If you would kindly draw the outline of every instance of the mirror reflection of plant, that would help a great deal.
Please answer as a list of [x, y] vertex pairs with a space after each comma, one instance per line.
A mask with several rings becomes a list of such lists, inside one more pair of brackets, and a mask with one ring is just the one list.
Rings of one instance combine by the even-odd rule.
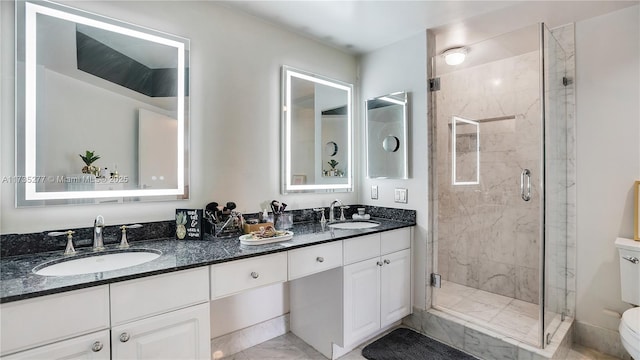
[[85, 155], [79, 154], [79, 155], [83, 161], [83, 162], [87, 165], [82, 168], [82, 173], [89, 174], [96, 174], [96, 176], [99, 171], [99, 168], [91, 164], [101, 158], [100, 157], [100, 156], [95, 154], [95, 152], [93, 151], [86, 150]]
[[340, 163], [333, 159], [327, 163], [331, 166], [331, 169], [335, 169], [335, 167]]

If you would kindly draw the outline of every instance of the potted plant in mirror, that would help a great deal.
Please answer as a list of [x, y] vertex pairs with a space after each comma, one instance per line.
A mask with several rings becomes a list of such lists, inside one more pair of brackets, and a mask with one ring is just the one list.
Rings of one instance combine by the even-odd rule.
[[336, 176], [338, 175], [338, 171], [335, 167], [339, 164], [336, 160], [333, 159], [327, 163], [330, 165], [331, 169], [329, 172], [329, 176]]
[[96, 155], [93, 151], [86, 150], [85, 155], [79, 154], [79, 155], [85, 164], [85, 165], [82, 169], [82, 173], [95, 175], [96, 177], [100, 175], [99, 173], [100, 171], [99, 167], [92, 165], [93, 163], [99, 159], [100, 159], [100, 156]]

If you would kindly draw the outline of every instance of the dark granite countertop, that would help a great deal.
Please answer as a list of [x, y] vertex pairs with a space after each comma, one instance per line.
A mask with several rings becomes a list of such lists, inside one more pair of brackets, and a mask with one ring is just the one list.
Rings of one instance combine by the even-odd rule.
[[[131, 249], [154, 249], [162, 252], [160, 257], [144, 264], [111, 271], [71, 276], [43, 276], [33, 273], [33, 268], [39, 264], [63, 258], [62, 251], [54, 251], [6, 257], [0, 258], [0, 303], [4, 303], [78, 289], [165, 273], [258, 256], [375, 233], [406, 227], [414, 226], [416, 222], [405, 222], [377, 218], [373, 219], [381, 223], [379, 227], [353, 230], [331, 229], [327, 226], [322, 227], [319, 223], [296, 223], [291, 230], [295, 233], [291, 240], [263, 245], [242, 245], [237, 237], [221, 239], [211, 237], [201, 241], [187, 240], [177, 240], [170, 238], [131, 242]], [[90, 248], [78, 249], [76, 256], [93, 252]], [[116, 250], [117, 244], [107, 245], [105, 251]]]

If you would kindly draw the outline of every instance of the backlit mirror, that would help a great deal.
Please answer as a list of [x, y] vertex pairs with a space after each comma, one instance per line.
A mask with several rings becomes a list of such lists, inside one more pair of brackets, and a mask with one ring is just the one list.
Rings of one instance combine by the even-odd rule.
[[298, 192], [352, 191], [352, 85], [311, 73], [284, 66], [282, 72], [282, 193]]
[[367, 176], [371, 178], [385, 178], [408, 179], [408, 115], [407, 110], [408, 98], [406, 92], [398, 92], [366, 100], [366, 110]]
[[189, 40], [47, 1], [17, 1], [16, 6], [16, 100], [16, 166], [18, 178], [23, 177], [27, 181], [17, 181], [17, 206], [90, 203], [188, 199], [188, 62]]

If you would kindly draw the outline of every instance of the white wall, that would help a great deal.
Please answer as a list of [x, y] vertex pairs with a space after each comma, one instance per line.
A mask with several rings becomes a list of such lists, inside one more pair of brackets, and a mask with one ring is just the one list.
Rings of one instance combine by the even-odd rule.
[[[413, 234], [414, 266], [413, 270], [414, 292], [414, 306], [425, 309], [425, 273], [428, 218], [428, 188], [427, 99], [427, 35], [425, 31], [399, 42], [367, 54], [360, 58], [361, 106], [365, 105], [363, 100], [399, 91], [406, 91], [410, 93], [409, 102], [409, 180], [380, 179], [366, 179], [366, 158], [362, 134], [364, 134], [364, 116], [360, 116], [355, 132], [360, 135], [356, 142], [356, 148], [360, 148], [360, 170], [361, 178], [360, 203], [368, 205], [401, 208], [417, 210], [417, 225]], [[402, 204], [394, 202], [394, 188], [408, 188], [408, 204]], [[371, 185], [378, 185], [378, 200], [371, 200], [370, 195]]]
[[632, 238], [633, 232], [632, 186], [634, 181], [640, 179], [640, 112], [639, 108], [640, 60], [640, 9], [637, 5], [628, 8], [576, 23], [576, 74], [577, 136], [577, 290], [576, 317], [578, 321], [613, 330], [618, 328], [618, 319], [603, 314], [602, 309], [610, 309], [620, 312], [630, 307], [620, 300], [620, 282], [618, 254], [613, 242], [618, 236]]
[[[261, 204], [276, 198], [286, 202], [290, 209], [328, 206], [331, 200], [339, 198], [346, 203], [357, 202], [357, 193], [319, 195], [311, 194], [280, 195], [280, 67], [284, 64], [355, 84], [357, 60], [352, 56], [233, 10], [208, 2], [164, 1], [160, 2], [136, 1], [68, 1], [70, 5], [140, 25], [185, 37], [191, 40], [190, 96], [191, 110], [191, 199], [183, 202], [157, 202], [138, 204], [87, 205], [52, 208], [14, 209], [14, 184], [1, 183], [0, 233], [22, 233], [55, 229], [91, 226], [94, 216], [103, 214], [108, 224], [155, 221], [173, 219], [175, 208], [202, 208], [210, 201], [224, 202], [235, 201], [240, 211], [257, 212]], [[1, 176], [14, 176], [14, 59], [13, 2], [0, 1], [0, 10], [2, 19], [1, 112]], [[79, 145], [79, 151], [85, 150], [86, 145]], [[75, 141], [72, 135], [68, 141]]]

